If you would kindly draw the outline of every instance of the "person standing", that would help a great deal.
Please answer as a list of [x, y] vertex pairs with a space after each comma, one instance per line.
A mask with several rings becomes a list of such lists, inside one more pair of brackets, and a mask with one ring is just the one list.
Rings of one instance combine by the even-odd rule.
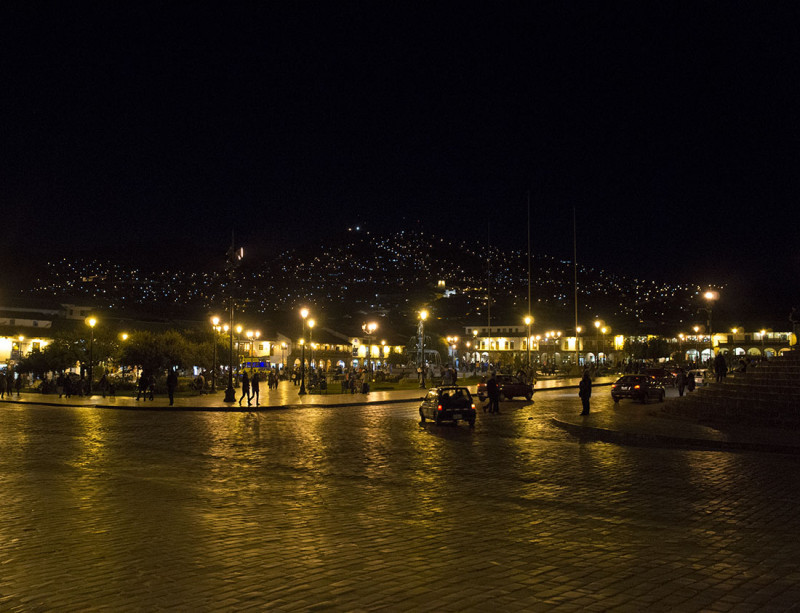
[[246, 370], [244, 370], [242, 376], [242, 394], [239, 399], [239, 406], [243, 405], [242, 404], [242, 400], [247, 397], [249, 407], [251, 405], [250, 388], [250, 381], [249, 376]]
[[720, 351], [714, 359], [714, 363], [716, 378], [716, 382], [720, 383], [722, 379], [726, 378], [727, 370], [728, 370], [726, 361], [724, 356]]
[[499, 408], [500, 389], [494, 374], [493, 372], [487, 382], [486, 388], [488, 399], [488, 405], [489, 413], [500, 413]]
[[166, 382], [169, 400], [169, 406], [174, 406], [174, 394], [178, 384], [178, 379], [177, 374], [174, 368], [170, 368], [169, 371]]
[[[251, 382], [252, 390], [252, 397], [255, 398], [257, 407], [260, 406], [260, 401], [259, 397], [260, 391], [260, 375], [257, 370], [253, 375]], [[248, 401], [248, 405], [250, 404]]]
[[592, 381], [588, 371], [584, 371], [583, 376], [579, 384], [579, 394], [582, 404], [582, 410], [581, 415], [589, 415], [590, 411], [590, 401], [592, 390]]
[[684, 396], [684, 391], [686, 387], [687, 382], [685, 373], [683, 369], [684, 368], [680, 368], [677, 373], [676, 378], [676, 386], [678, 390], [679, 396]]
[[6, 391], [6, 376], [5, 371], [0, 371], [0, 399], [4, 399]]
[[687, 378], [687, 388], [689, 392], [693, 392], [695, 390], [696, 384], [695, 374], [694, 372], [690, 370], [690, 371]]

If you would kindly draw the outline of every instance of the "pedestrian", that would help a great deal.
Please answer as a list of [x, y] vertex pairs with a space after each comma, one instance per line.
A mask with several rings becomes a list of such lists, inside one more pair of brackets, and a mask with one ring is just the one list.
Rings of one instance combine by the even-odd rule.
[[108, 386], [108, 382], [107, 373], [104, 372], [98, 384], [102, 392], [102, 397], [105, 399]]
[[687, 378], [683, 368], [680, 368], [676, 375], [676, 385], [678, 390], [679, 396], [684, 396], [684, 391], [686, 387], [687, 382]]
[[687, 378], [687, 389], [689, 392], [693, 392], [695, 390], [696, 384], [695, 374], [694, 371], [690, 371]]
[[[500, 389], [494, 374], [492, 372], [486, 386], [488, 400], [488, 412], [500, 414], [499, 407]], [[484, 404], [484, 412], [486, 412], [487, 406]]]
[[6, 375], [5, 371], [0, 371], [0, 399], [4, 399], [6, 391]]
[[64, 394], [65, 398], [70, 398], [73, 392], [73, 382], [69, 372], [64, 376]]
[[716, 355], [714, 359], [714, 365], [716, 377], [716, 382], [719, 383], [722, 379], [726, 378], [727, 368], [727, 364], [724, 356], [721, 352]]
[[254, 397], [256, 401], [256, 407], [260, 406], [260, 397], [259, 399], [260, 391], [260, 374], [256, 371], [253, 375], [251, 382], [252, 390], [252, 397]]
[[592, 390], [592, 382], [591, 377], [588, 371], [584, 371], [583, 376], [579, 384], [579, 394], [582, 404], [582, 410], [581, 415], [589, 415], [590, 411], [590, 401]]
[[176, 372], [174, 368], [170, 368], [169, 371], [166, 382], [169, 400], [169, 406], [174, 406], [174, 394], [178, 384], [178, 377]]
[[244, 370], [242, 376], [242, 381], [241, 379], [242, 387], [242, 394], [239, 399], [239, 406], [243, 405], [242, 404], [242, 400], [247, 397], [249, 407], [251, 403], [250, 390], [250, 382], [248, 374], [246, 370]]
[[56, 378], [56, 389], [60, 399], [63, 396], [65, 383], [64, 385], [65, 376], [62, 371]]
[[16, 379], [14, 385], [17, 395], [17, 397], [20, 397], [20, 395], [22, 384], [22, 375], [18, 374]]
[[142, 370], [138, 381], [137, 390], [137, 394], [135, 400], [138, 401], [141, 395], [143, 401], [146, 401], [147, 387], [147, 378], [146, 371]]
[[156, 385], [156, 379], [154, 373], [151, 373], [148, 378], [147, 382], [150, 401], [154, 401], [154, 397]]

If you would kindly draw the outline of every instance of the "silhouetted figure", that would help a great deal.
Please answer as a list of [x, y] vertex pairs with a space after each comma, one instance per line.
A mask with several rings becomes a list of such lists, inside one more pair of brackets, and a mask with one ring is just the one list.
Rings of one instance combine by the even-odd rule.
[[176, 371], [172, 368], [170, 368], [166, 381], [169, 400], [169, 405], [172, 406], [174, 405], [174, 394], [178, 384], [178, 377]]
[[242, 394], [239, 399], [239, 407], [242, 403], [242, 400], [246, 397], [248, 401], [248, 406], [252, 405], [251, 404], [250, 389], [250, 381], [249, 376], [246, 370], [244, 370], [241, 381], [242, 385]]
[[[255, 398], [257, 408], [260, 405], [260, 397], [259, 399], [260, 391], [260, 374], [256, 371], [253, 375], [251, 382], [252, 390], [252, 397]], [[248, 401], [248, 406], [250, 403]]]
[[[488, 412], [500, 414], [499, 407], [500, 389], [494, 374], [493, 373], [487, 383], [486, 388], [488, 400]], [[486, 411], [486, 406], [484, 406], [484, 411]]]
[[685, 373], [682, 368], [678, 370], [676, 377], [676, 386], [678, 390], [679, 396], [683, 396], [687, 383], [687, 378]]
[[582, 410], [581, 415], [589, 415], [590, 409], [590, 401], [592, 390], [592, 381], [588, 371], [584, 371], [583, 376], [579, 384], [579, 394], [582, 404]]

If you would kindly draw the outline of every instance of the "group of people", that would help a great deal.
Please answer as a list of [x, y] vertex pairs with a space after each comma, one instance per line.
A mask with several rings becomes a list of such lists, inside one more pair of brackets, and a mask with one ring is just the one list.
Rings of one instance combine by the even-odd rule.
[[0, 399], [4, 399], [6, 394], [11, 398], [15, 390], [19, 398], [22, 385], [22, 376], [20, 375], [14, 377], [11, 372], [4, 371], [0, 371]]
[[256, 406], [260, 406], [260, 387], [261, 375], [258, 371], [254, 371], [252, 377], [250, 377], [246, 369], [244, 369], [241, 378], [242, 394], [239, 399], [239, 406], [242, 406], [242, 402], [244, 398], [247, 398], [247, 406], [251, 406], [254, 398], [256, 402]]

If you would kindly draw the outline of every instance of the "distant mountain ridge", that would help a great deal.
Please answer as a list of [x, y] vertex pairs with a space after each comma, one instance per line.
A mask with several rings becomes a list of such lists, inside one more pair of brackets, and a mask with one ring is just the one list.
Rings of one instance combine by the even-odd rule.
[[[382, 312], [398, 317], [413, 317], [416, 309], [435, 303], [441, 317], [477, 324], [487, 319], [487, 295], [491, 296], [492, 319], [514, 321], [528, 310], [528, 254], [465, 240], [454, 240], [418, 231], [401, 231], [386, 235], [352, 232], [317, 244], [287, 249], [265, 261], [245, 260], [233, 276], [234, 291], [241, 308], [258, 314], [290, 310], [306, 302], [341, 318], [364, 312]], [[169, 309], [219, 310], [229, 293], [230, 283], [222, 262], [215, 270], [145, 269], [108, 261], [64, 258], [52, 263], [26, 292], [41, 297], [68, 297], [94, 301], [100, 307], [115, 308], [135, 305]], [[630, 278], [578, 264], [578, 318], [586, 322], [597, 317], [627, 328], [647, 329], [678, 325], [696, 317], [698, 286], [669, 284]], [[566, 328], [574, 321], [574, 274], [572, 262], [537, 254], [531, 260], [531, 289], [532, 311], [539, 322]]]

